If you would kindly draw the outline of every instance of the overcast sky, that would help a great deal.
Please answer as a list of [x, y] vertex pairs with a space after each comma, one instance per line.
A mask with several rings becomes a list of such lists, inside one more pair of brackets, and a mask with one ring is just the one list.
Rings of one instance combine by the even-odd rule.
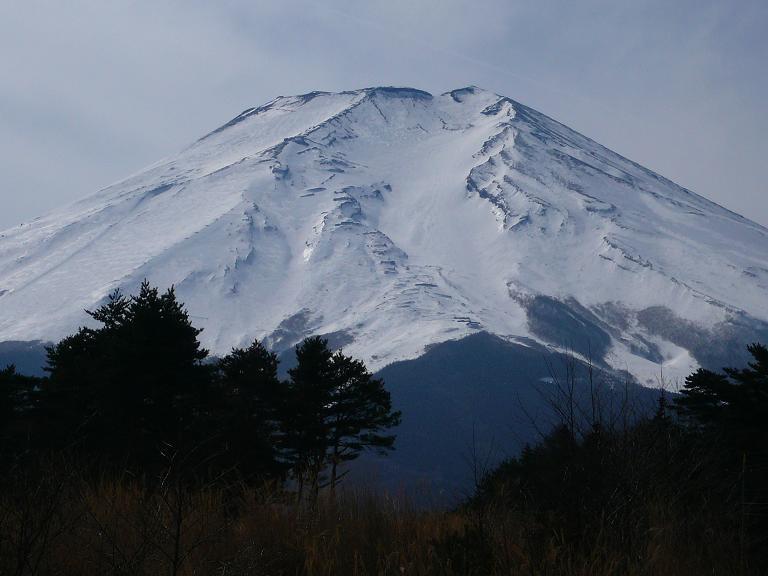
[[93, 192], [171, 154], [242, 111], [274, 97], [317, 90], [335, 91], [377, 85], [409, 85], [436, 93], [473, 84], [507, 95], [547, 114], [620, 153], [725, 206], [768, 226], [768, 187], [764, 173], [768, 157], [768, 3], [764, 0], [563, 0], [372, 0], [46, 0], [0, 1], [0, 229], [16, 225]]

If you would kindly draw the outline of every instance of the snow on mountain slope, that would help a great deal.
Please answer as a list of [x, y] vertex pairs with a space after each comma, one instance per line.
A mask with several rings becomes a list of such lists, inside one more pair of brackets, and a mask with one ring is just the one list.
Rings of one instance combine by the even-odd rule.
[[131, 292], [144, 277], [161, 286], [175, 284], [207, 346], [218, 354], [258, 337], [282, 350], [311, 333], [329, 334], [350, 353], [366, 359], [373, 368], [420, 355], [426, 346], [482, 330], [524, 343], [530, 339], [555, 347], [571, 347], [597, 361], [635, 374], [642, 382], [654, 379], [662, 362], [667, 375], [680, 376], [707, 360], [714, 335], [768, 334], [768, 230], [714, 204], [633, 163], [547, 117], [505, 97], [472, 87], [436, 96], [413, 89], [380, 88], [279, 98], [246, 112], [169, 159], [58, 212], [0, 234], [0, 340], [59, 339], [87, 320], [82, 309], [94, 307], [117, 286]]

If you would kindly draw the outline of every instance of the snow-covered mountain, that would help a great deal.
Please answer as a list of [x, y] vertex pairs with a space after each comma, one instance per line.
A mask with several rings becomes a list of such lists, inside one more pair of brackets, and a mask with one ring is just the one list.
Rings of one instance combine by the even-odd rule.
[[284, 97], [248, 110], [173, 157], [51, 215], [0, 233], [0, 341], [60, 338], [87, 321], [82, 309], [95, 307], [117, 286], [131, 292], [144, 277], [162, 287], [175, 284], [207, 346], [217, 354], [258, 337], [282, 351], [309, 334], [327, 334], [376, 370], [395, 361], [419, 357], [429, 345], [484, 331], [521, 344], [573, 349], [609, 367], [627, 369], [641, 381], [653, 381], [662, 363], [667, 376], [683, 376], [699, 364], [724, 362], [742, 343], [768, 334], [768, 230], [668, 181], [534, 110], [497, 94], [471, 87], [436, 96], [414, 89], [384, 88]]

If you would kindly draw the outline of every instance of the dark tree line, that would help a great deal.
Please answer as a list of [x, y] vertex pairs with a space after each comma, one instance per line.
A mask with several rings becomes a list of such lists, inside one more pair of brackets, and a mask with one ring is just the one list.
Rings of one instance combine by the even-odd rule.
[[[565, 545], [566, 558], [588, 558], [596, 552], [623, 559], [617, 573], [629, 573], [638, 568], [633, 554], [639, 550], [659, 548], [688, 554], [680, 563], [699, 563], [702, 573], [765, 574], [768, 569], [768, 347], [756, 344], [748, 347], [754, 361], [742, 369], [729, 368], [720, 373], [701, 369], [690, 375], [677, 396], [662, 394], [656, 414], [609, 420], [598, 416], [578, 430], [565, 420], [535, 446], [527, 447], [519, 457], [509, 459], [484, 477], [470, 506], [481, 514], [522, 518], [532, 550], [541, 550], [540, 567], [547, 565], [546, 553], [554, 538]], [[662, 573], [675, 573], [675, 566], [664, 566]], [[640, 569], [654, 574], [654, 568], [643, 564]]]
[[208, 479], [227, 472], [236, 472], [249, 481], [295, 479], [300, 489], [309, 488], [315, 493], [326, 484], [334, 488], [341, 477], [339, 466], [358, 457], [364, 450], [391, 451], [395, 437], [387, 431], [399, 423], [400, 414], [392, 410], [389, 393], [361, 362], [329, 348], [326, 339], [311, 337], [296, 347], [297, 364], [286, 382], [278, 378], [278, 357], [257, 341], [245, 349], [235, 348], [224, 359], [211, 359], [198, 340], [201, 330], [194, 327], [172, 288], [164, 293], [144, 282], [138, 294], [127, 298], [118, 291], [90, 315], [98, 328], [83, 327], [48, 350], [47, 379], [18, 375], [12, 366], [0, 371], [0, 435], [3, 465], [9, 466], [23, 458], [64, 451], [87, 461], [94, 473], [118, 470], [150, 478], [168, 467], [169, 460], [189, 478]]

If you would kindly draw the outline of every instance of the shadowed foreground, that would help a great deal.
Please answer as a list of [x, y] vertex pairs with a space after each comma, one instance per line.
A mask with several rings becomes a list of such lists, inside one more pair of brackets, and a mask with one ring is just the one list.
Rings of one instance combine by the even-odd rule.
[[[573, 538], [567, 525], [553, 515], [514, 511], [504, 505], [470, 505], [454, 511], [418, 511], [399, 499], [344, 493], [334, 502], [322, 496], [315, 504], [296, 504], [287, 493], [232, 484], [190, 488], [170, 481], [151, 487], [132, 478], [92, 480], [63, 462], [51, 462], [5, 480], [0, 501], [0, 574], [79, 575], [83, 574], [178, 575], [247, 575], [303, 574], [310, 575], [445, 574], [660, 575], [743, 574], [738, 562], [739, 534], [731, 530], [739, 515], [720, 516], [716, 507], [694, 520], [681, 516], [675, 504], [652, 499], [637, 503], [627, 502], [626, 510], [606, 507], [606, 516], [589, 518], [589, 538]], [[632, 527], [638, 514], [644, 520]]]

